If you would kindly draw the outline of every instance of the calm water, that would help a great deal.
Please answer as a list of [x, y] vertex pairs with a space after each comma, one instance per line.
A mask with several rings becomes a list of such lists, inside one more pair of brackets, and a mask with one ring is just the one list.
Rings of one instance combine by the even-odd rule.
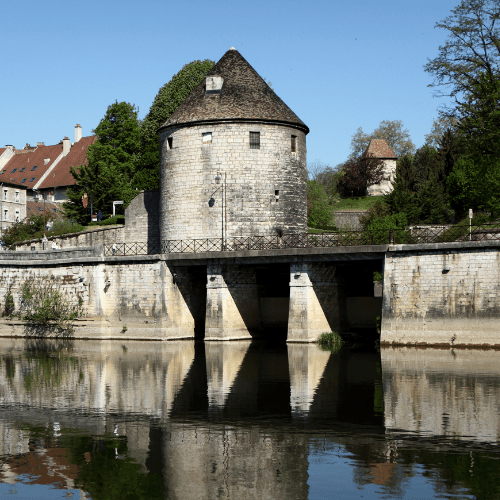
[[398, 348], [382, 349], [380, 353], [361, 347], [347, 347], [335, 353], [320, 350], [316, 345], [278, 345], [241, 343], [143, 342], [44, 342], [0, 339], [0, 494], [17, 498], [168, 499], [259, 499], [400, 498], [404, 499], [459, 498], [500, 499], [500, 352]]

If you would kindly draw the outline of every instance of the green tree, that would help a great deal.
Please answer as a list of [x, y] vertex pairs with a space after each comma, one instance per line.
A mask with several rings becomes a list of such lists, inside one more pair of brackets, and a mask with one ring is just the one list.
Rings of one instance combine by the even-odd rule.
[[158, 130], [198, 84], [202, 81], [205, 76], [214, 66], [214, 62], [210, 60], [201, 61], [197, 60], [187, 64], [167, 83], [159, 90], [148, 113], [141, 124], [141, 143], [136, 172], [132, 182], [135, 189], [155, 189], [159, 187], [159, 143]]
[[357, 196], [366, 196], [367, 192], [367, 188], [380, 182], [383, 178], [383, 169], [384, 165], [381, 159], [368, 155], [363, 157], [351, 158], [341, 166], [341, 175], [338, 180], [337, 184], [337, 188], [342, 197]]
[[140, 130], [136, 107], [129, 103], [117, 101], [108, 107], [106, 114], [94, 131], [97, 139], [88, 149], [87, 157], [88, 162], [70, 170], [77, 184], [68, 189], [67, 195], [69, 200], [64, 206], [67, 215], [81, 223], [90, 221], [89, 213], [90, 207], [84, 208], [82, 204], [82, 196], [85, 192], [92, 196], [94, 213], [100, 210], [106, 214], [112, 210], [112, 202], [116, 200], [123, 200], [125, 204], [121, 206], [122, 211], [135, 196], [135, 191], [132, 186], [131, 181], [135, 173], [137, 156], [140, 144]]
[[329, 202], [328, 197], [323, 186], [318, 181], [315, 180], [307, 182], [307, 197], [308, 219], [308, 225], [311, 227], [329, 225], [332, 217], [332, 208]]
[[408, 130], [403, 128], [404, 126], [402, 120], [383, 120], [375, 130], [370, 134], [365, 134], [360, 126], [351, 138], [351, 152], [350, 157], [351, 159], [359, 157], [363, 154], [372, 139], [385, 139], [396, 156], [400, 157], [404, 155], [415, 151], [415, 146], [411, 140], [410, 135]]
[[445, 132], [450, 131], [450, 133], [455, 133], [458, 122], [458, 120], [456, 117], [447, 115], [441, 112], [437, 119], [433, 120], [431, 130], [428, 134], [424, 136], [425, 144], [436, 149], [439, 147], [440, 143]]
[[460, 102], [461, 96], [475, 92], [481, 76], [485, 74], [491, 78], [499, 74], [500, 54], [500, 32], [498, 26], [498, 21], [500, 17], [500, 5], [498, 0], [463, 0], [451, 12], [450, 16], [440, 22], [436, 23], [435, 27], [446, 30], [448, 37], [445, 44], [439, 47], [438, 56], [428, 61], [424, 69], [434, 77], [434, 81], [430, 86], [437, 89], [437, 95], [447, 95], [453, 97], [456, 102]]

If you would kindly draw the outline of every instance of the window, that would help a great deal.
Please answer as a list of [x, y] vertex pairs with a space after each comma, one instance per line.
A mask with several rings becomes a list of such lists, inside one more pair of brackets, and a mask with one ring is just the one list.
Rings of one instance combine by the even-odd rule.
[[36, 177], [32, 177], [29, 182], [35, 182], [33, 181], [37, 178]]
[[17, 168], [14, 168], [11, 172], [11, 173], [15, 173], [17, 170]]
[[15, 216], [15, 221], [18, 222], [20, 221], [20, 212], [17, 210], [16, 209]]
[[8, 220], [8, 209], [4, 209], [4, 220]]
[[203, 144], [211, 144], [212, 142], [212, 132], [202, 133], [202, 140]]
[[297, 150], [297, 146], [296, 142], [297, 136], [293, 135], [291, 137], [291, 152], [296, 152]]
[[32, 171], [36, 170], [37, 166], [38, 165], [36, 165], [32, 167], [31, 170]]
[[23, 178], [21, 181], [21, 183], [25, 183], [27, 179], [28, 178]]
[[260, 149], [260, 132], [250, 132], [250, 149]]
[[15, 200], [18, 204], [19, 200], [19, 191], [15, 191]]
[[3, 199], [6, 200], [7, 200], [8, 196], [8, 190], [6, 189], [4, 189], [4, 195]]
[[23, 172], [24, 171], [26, 167], [24, 167], [20, 169], [19, 172]]
[[170, 137], [168, 138], [167, 139], [167, 147], [169, 150], [173, 149], [173, 139], [174, 138]]

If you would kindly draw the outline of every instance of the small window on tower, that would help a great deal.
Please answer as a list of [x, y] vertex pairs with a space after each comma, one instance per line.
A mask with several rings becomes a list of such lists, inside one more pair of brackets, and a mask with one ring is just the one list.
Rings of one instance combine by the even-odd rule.
[[202, 138], [203, 144], [211, 144], [212, 142], [212, 132], [202, 133]]
[[260, 132], [250, 132], [250, 149], [260, 149]]
[[169, 150], [173, 149], [173, 139], [172, 137], [168, 137], [167, 140], [167, 146]]
[[296, 152], [297, 150], [297, 143], [296, 145], [297, 136], [293, 135], [291, 137], [291, 152]]

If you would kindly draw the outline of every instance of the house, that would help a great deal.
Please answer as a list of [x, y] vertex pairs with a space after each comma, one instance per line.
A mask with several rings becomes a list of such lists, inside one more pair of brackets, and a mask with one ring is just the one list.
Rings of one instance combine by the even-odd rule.
[[[21, 220], [32, 213], [48, 211], [53, 214], [58, 214], [62, 211], [61, 203], [67, 200], [66, 189], [76, 183], [70, 171], [71, 166], [77, 167], [86, 161], [87, 149], [95, 140], [95, 136], [82, 137], [82, 128], [78, 123], [75, 127], [75, 140], [73, 144], [67, 136], [56, 145], [47, 146], [42, 142], [38, 142], [36, 146], [27, 145], [22, 149], [17, 149], [10, 145], [0, 149], [0, 184], [3, 190], [0, 197], [3, 202], [10, 204], [0, 208], [2, 222], [9, 225], [16, 221], [18, 216]], [[48, 207], [47, 203], [56, 204]]]
[[382, 160], [383, 162], [383, 179], [378, 183], [368, 187], [367, 192], [368, 196], [377, 196], [386, 195], [393, 191], [393, 185], [395, 180], [396, 166], [397, 158], [388, 144], [385, 139], [372, 139], [362, 156], [364, 157], [369, 155]]

